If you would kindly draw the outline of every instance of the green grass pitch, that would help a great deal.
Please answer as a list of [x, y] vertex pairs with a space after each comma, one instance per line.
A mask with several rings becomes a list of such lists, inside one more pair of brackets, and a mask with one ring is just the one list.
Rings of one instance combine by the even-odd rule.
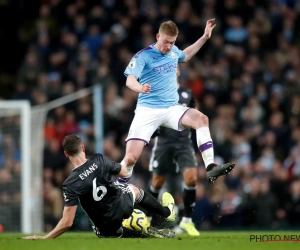
[[179, 235], [172, 239], [116, 239], [99, 239], [92, 233], [66, 233], [57, 239], [45, 240], [24, 240], [20, 237], [25, 236], [21, 234], [5, 233], [0, 233], [0, 250], [57, 250], [61, 249], [66, 250], [122, 250], [126, 249], [153, 250], [165, 250], [169, 249], [174, 250], [199, 250], [197, 249], [206, 250], [216, 249], [221, 250], [260, 250], [274, 250], [278, 249], [283, 250], [300, 249], [300, 242], [250, 242], [250, 235], [256, 234], [257, 235], [300, 235], [300, 231], [288, 232], [267, 232], [263, 231], [261, 232], [202, 232], [200, 237], [194, 238], [184, 235]]

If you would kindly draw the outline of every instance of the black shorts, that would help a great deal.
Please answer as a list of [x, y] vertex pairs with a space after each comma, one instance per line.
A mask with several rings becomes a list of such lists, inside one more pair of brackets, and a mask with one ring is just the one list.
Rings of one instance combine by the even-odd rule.
[[129, 218], [132, 213], [134, 209], [134, 198], [132, 192], [128, 191], [128, 185], [126, 184], [122, 184], [118, 186], [122, 189], [123, 189], [116, 206], [113, 209], [111, 213], [112, 214], [109, 218], [105, 218], [105, 219], [98, 222], [93, 222], [93, 230], [98, 237], [101, 238], [105, 237], [106, 238], [115, 238], [122, 237], [123, 233], [122, 222], [125, 219]]
[[196, 162], [195, 153], [191, 140], [186, 143], [178, 144], [158, 144], [154, 147], [152, 151], [151, 160], [149, 166], [149, 170], [154, 172], [153, 173], [157, 175], [164, 176], [170, 173], [174, 173], [183, 172], [183, 170], [187, 168], [195, 167], [197, 166]]
[[170, 173], [167, 175], [167, 179], [165, 185], [166, 190], [174, 196], [179, 194], [181, 195], [183, 191], [184, 187], [184, 182], [183, 177], [181, 173]]

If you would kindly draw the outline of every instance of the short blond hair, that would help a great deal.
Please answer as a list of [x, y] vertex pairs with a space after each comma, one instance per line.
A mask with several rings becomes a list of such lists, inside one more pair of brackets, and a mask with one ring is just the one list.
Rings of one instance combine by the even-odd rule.
[[159, 28], [159, 34], [165, 34], [171, 36], [177, 36], [179, 32], [178, 29], [177, 25], [172, 21], [168, 21], [161, 23], [161, 24]]

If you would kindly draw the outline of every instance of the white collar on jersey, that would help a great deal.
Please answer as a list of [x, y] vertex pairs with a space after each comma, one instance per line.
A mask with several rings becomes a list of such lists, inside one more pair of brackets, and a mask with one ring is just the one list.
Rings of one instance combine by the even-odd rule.
[[86, 161], [80, 165], [76, 167], [73, 168], [72, 171], [81, 166], [87, 162], [87, 158]]

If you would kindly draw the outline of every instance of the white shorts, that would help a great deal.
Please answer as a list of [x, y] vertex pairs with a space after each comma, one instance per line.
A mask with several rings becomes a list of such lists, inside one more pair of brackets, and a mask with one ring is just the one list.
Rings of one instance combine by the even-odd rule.
[[187, 107], [184, 107], [180, 105], [176, 105], [165, 109], [156, 109], [147, 107], [139, 106], [136, 109], [134, 118], [131, 124], [129, 132], [125, 142], [127, 142], [130, 140], [141, 140], [148, 144], [153, 134], [158, 127], [161, 126], [173, 129], [179, 131], [186, 129], [181, 125], [181, 119], [186, 112], [191, 108]]

